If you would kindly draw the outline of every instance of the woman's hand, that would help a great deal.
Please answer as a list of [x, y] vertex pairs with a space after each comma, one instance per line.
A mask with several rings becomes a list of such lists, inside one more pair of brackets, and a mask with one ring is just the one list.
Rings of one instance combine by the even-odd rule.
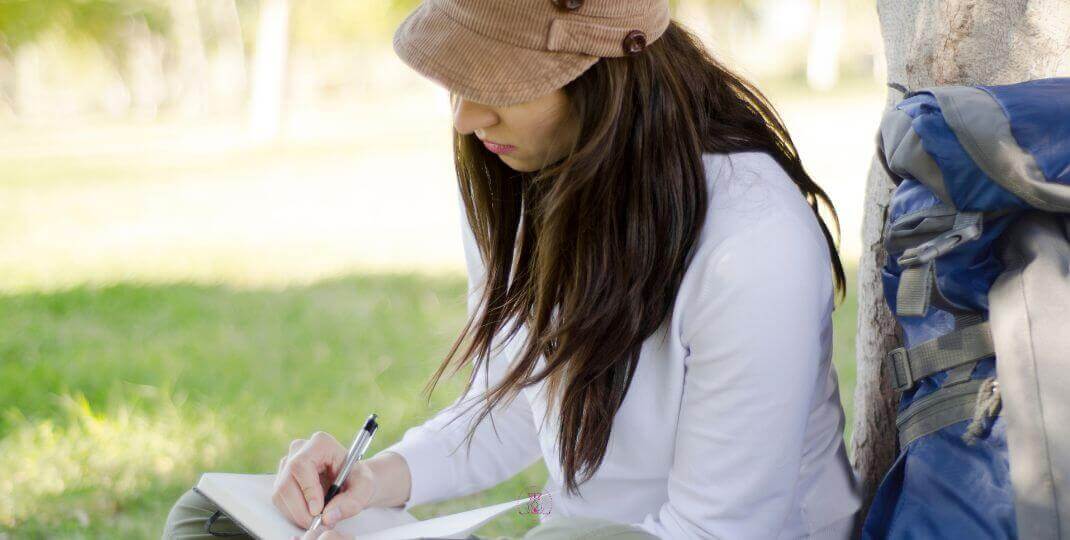
[[280, 462], [272, 497], [273, 504], [293, 522], [303, 528], [307, 528], [317, 514], [323, 513], [323, 526], [330, 528], [340, 521], [353, 516], [369, 506], [376, 492], [376, 477], [371, 467], [364, 460], [354, 463], [340, 492], [323, 508], [325, 493], [344, 464], [347, 450], [333, 437], [323, 432], [316, 432], [309, 440], [299, 439], [292, 441], [289, 452]]

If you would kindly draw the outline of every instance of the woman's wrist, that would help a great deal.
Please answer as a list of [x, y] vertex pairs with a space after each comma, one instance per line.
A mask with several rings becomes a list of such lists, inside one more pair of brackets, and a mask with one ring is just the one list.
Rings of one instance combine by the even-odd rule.
[[369, 507], [395, 507], [404, 505], [409, 499], [411, 487], [411, 478], [410, 471], [404, 457], [397, 453], [389, 451], [385, 451], [377, 454], [363, 463], [370, 468], [374, 476], [375, 488], [373, 496], [369, 503]]

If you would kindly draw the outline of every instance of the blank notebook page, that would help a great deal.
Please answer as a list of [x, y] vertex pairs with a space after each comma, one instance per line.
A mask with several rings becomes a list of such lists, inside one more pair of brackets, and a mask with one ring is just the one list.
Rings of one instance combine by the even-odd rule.
[[[293, 524], [274, 507], [271, 497], [275, 475], [261, 475], [218, 473], [204, 473], [195, 489], [213, 502], [245, 530], [257, 537], [266, 540], [288, 540], [295, 536], [301, 536], [305, 531]], [[527, 499], [517, 500], [441, 517], [420, 521], [401, 508], [370, 508], [338, 524], [335, 529], [340, 532], [364, 540], [403, 540], [421, 538], [464, 538], [495, 517], [524, 503]]]

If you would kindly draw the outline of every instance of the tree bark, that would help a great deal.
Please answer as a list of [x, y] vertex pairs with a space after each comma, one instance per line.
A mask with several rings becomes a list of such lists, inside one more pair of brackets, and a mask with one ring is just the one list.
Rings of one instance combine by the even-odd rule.
[[[884, 40], [889, 82], [900, 84], [911, 90], [938, 85], [1004, 84], [1070, 74], [1070, 3], [1063, 0], [878, 0], [877, 5]], [[886, 207], [893, 185], [874, 156], [867, 183], [863, 229], [863, 253], [859, 269], [856, 408], [851, 447], [854, 467], [861, 479], [867, 509], [875, 489], [894, 458], [896, 397], [891, 392], [881, 368], [886, 351], [895, 346], [894, 321], [883, 299], [879, 274], [886, 258], [881, 236]], [[889, 110], [903, 95], [889, 88], [885, 111]]]

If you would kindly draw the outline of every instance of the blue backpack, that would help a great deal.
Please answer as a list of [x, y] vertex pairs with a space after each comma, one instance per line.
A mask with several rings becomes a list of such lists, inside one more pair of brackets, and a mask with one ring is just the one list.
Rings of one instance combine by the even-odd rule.
[[901, 345], [886, 358], [887, 377], [899, 393], [897, 458], [879, 486], [863, 526], [863, 538], [1070, 538], [1070, 335], [1070, 78], [1051, 78], [999, 86], [940, 86], [911, 91], [883, 117], [877, 139], [878, 157], [897, 185], [888, 205], [884, 235], [888, 256], [882, 271], [885, 298], [898, 323]]

